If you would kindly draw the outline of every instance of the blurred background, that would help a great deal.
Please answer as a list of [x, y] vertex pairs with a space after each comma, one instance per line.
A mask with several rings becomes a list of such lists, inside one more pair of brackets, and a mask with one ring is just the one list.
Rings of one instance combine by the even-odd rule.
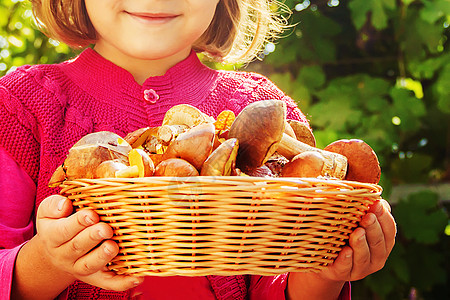
[[[296, 101], [310, 121], [320, 149], [337, 139], [358, 138], [367, 142], [378, 154], [382, 168], [383, 197], [391, 203], [399, 231], [396, 245], [384, 269], [353, 285], [353, 299], [450, 299], [450, 226], [449, 219], [450, 195], [450, 0], [334, 0], [312, 1], [284, 0], [291, 11], [289, 22], [293, 26], [284, 32], [282, 39], [267, 44], [261, 59], [246, 66], [212, 65], [217, 68], [232, 68], [258, 72], [267, 76]], [[0, 0], [0, 76], [24, 64], [56, 63], [75, 56], [77, 52], [58, 42], [47, 38], [35, 28], [28, 0]], [[274, 3], [274, 9], [280, 8]]]

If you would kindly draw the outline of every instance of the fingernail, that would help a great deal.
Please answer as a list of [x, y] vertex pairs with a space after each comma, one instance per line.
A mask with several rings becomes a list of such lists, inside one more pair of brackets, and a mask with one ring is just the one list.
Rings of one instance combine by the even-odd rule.
[[365, 239], [365, 233], [363, 233], [359, 238], [358, 236], [358, 241], [361, 241]]
[[104, 252], [108, 255], [112, 255], [113, 251], [112, 253], [112, 250], [107, 246], [104, 247]]
[[60, 211], [62, 211], [63, 208], [65, 203], [66, 199], [61, 199], [58, 203], [57, 209]]
[[378, 216], [379, 215], [381, 214], [383, 210], [383, 208], [382, 204], [379, 202], [378, 201], [375, 212]]
[[106, 239], [107, 237], [102, 230], [99, 230], [98, 232], [98, 236], [102, 239]]
[[352, 257], [352, 252], [348, 252], [345, 256], [346, 259], [347, 257], [347, 259]]
[[93, 225], [94, 223], [93, 219], [89, 216], [87, 214], [85, 217], [85, 222], [89, 225]]
[[136, 280], [132, 282], [134, 283], [133, 284], [135, 287], [141, 284], [142, 282], [140, 280]]
[[375, 223], [376, 219], [375, 215], [371, 214], [368, 214], [366, 218], [366, 221], [367, 225], [371, 225]]

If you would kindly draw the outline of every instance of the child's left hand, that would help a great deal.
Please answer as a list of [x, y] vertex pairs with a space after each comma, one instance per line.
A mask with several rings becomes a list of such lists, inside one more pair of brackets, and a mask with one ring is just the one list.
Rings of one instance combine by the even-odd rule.
[[[394, 219], [390, 212], [390, 207], [387, 201], [381, 200], [374, 203], [367, 213], [362, 219], [360, 223], [360, 227], [356, 228], [349, 238], [349, 245], [344, 247], [339, 254], [334, 263], [318, 273], [291, 273], [289, 277], [287, 295], [292, 299], [303, 299], [299, 296], [309, 287], [315, 289], [314, 293], [320, 293], [321, 287], [328, 293], [335, 291], [339, 292], [345, 282], [359, 280], [382, 269], [395, 243], [396, 229], [396, 224]], [[315, 299], [313, 298], [304, 298], [307, 299]]]
[[360, 227], [356, 228], [350, 236], [349, 242], [349, 246], [344, 247], [336, 259], [334, 263], [320, 273], [322, 277], [332, 280], [337, 280], [352, 281], [359, 280], [383, 268], [386, 261], [395, 243], [396, 229], [395, 221], [390, 212], [390, 206], [386, 200], [381, 200], [376, 202], [362, 219], [360, 223]]

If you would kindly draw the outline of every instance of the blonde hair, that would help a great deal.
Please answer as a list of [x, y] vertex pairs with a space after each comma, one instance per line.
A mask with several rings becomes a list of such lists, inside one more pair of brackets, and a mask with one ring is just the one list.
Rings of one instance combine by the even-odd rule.
[[[193, 47], [196, 52], [203, 53], [214, 61], [232, 63], [246, 63], [257, 57], [262, 50], [265, 43], [277, 37], [287, 25], [286, 18], [279, 11], [289, 12], [285, 5], [276, 0], [220, 0], [211, 24], [205, 32], [196, 42]], [[52, 38], [67, 44], [73, 48], [83, 48], [95, 43], [96, 39], [96, 31], [89, 19], [85, 5], [84, 0], [31, 0], [36, 22], [43, 32]]]

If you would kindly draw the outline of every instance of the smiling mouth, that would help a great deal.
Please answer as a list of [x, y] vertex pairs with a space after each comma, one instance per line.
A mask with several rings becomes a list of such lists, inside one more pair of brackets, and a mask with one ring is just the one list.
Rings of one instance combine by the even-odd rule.
[[128, 15], [137, 20], [143, 23], [148, 24], [161, 24], [169, 22], [180, 16], [176, 14], [156, 13], [142, 13], [126, 12]]

